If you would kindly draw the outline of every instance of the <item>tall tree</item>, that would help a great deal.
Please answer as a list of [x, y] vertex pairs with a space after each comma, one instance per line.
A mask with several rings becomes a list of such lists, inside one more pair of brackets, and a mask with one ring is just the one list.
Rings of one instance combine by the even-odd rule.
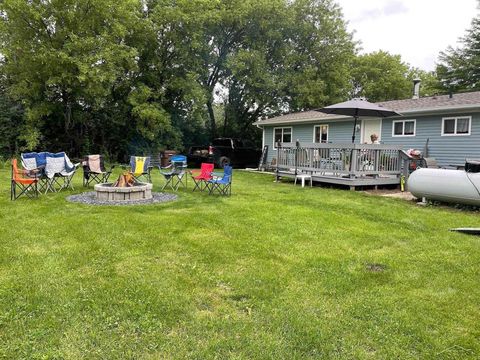
[[[126, 44], [126, 40], [138, 17], [139, 2], [135, 0], [127, 0], [119, 2], [112, 0], [86, 0], [42, 1], [4, 0], [0, 5], [1, 18], [0, 39], [0, 51], [5, 57], [3, 68], [8, 77], [10, 94], [24, 103], [31, 136], [28, 137], [30, 147], [35, 148], [41, 141], [56, 148], [60, 146], [78, 153], [82, 146], [83, 135], [92, 130], [92, 124], [95, 120], [95, 112], [103, 108], [114, 87], [130, 76], [136, 67], [136, 50]], [[59, 135], [56, 125], [60, 122], [63, 128], [63, 134]]]
[[0, 76], [0, 153], [0, 157], [4, 156], [7, 157], [15, 153], [21, 148], [22, 144], [20, 143], [21, 139], [21, 133], [24, 127], [23, 114], [23, 108], [19, 102], [15, 102], [8, 96], [4, 82], [4, 78]]
[[470, 29], [468, 29], [465, 36], [459, 39], [463, 46], [458, 48], [449, 47], [446, 51], [441, 53], [439, 57], [439, 62], [436, 69], [439, 79], [444, 89], [453, 91], [476, 90], [480, 90], [480, 18], [477, 17], [473, 19]]
[[215, 136], [217, 123], [213, 104], [218, 90], [223, 89], [225, 109], [224, 129], [229, 129], [229, 133], [244, 136], [253, 130], [250, 126], [256, 119], [284, 112], [306, 109], [344, 98], [348, 92], [350, 63], [356, 48], [347, 29], [340, 10], [331, 0], [300, 0], [292, 2], [282, 0], [242, 1], [232, 0], [223, 2], [212, 10], [213, 15], [208, 18], [199, 48], [195, 52], [198, 56], [200, 67], [200, 82], [206, 93], [206, 105], [210, 121], [211, 136]]
[[352, 96], [357, 97], [365, 97], [370, 101], [376, 102], [381, 101], [399, 99], [411, 98], [412, 90], [411, 73], [408, 65], [402, 61], [400, 55], [392, 55], [382, 50], [358, 56], [355, 61], [352, 72], [353, 88]]

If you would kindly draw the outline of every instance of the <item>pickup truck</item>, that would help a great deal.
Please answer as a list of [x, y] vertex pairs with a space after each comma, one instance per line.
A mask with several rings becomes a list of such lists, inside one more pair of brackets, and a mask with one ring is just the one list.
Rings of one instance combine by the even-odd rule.
[[209, 146], [194, 146], [190, 148], [187, 157], [189, 164], [199, 167], [202, 162], [206, 162], [213, 163], [222, 169], [225, 164], [229, 164], [233, 166], [242, 167], [250, 166], [255, 167], [257, 166], [261, 155], [261, 150], [255, 147], [253, 143], [247, 140], [243, 140], [231, 138], [218, 138], [213, 140]]

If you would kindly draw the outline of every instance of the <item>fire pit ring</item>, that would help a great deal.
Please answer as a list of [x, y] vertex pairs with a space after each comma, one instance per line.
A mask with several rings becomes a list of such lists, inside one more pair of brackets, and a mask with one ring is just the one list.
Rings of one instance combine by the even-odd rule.
[[96, 199], [96, 193], [97, 192], [93, 191], [67, 196], [66, 200], [73, 203], [78, 203], [87, 205], [110, 206], [126, 206], [145, 205], [165, 203], [178, 200], [178, 196], [176, 194], [166, 193], [152, 193], [152, 198], [150, 199], [132, 200], [128, 201], [124, 200], [114, 201], [101, 201]]
[[94, 187], [96, 194], [96, 199], [99, 201], [128, 201], [147, 200], [152, 199], [152, 184], [148, 183], [136, 183], [135, 185], [127, 187], [115, 187], [113, 183], [104, 183], [100, 184], [96, 184]]

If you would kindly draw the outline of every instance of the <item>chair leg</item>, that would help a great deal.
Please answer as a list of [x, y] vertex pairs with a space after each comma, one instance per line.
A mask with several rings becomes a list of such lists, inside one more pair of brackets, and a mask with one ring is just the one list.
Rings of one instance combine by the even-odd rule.
[[169, 186], [173, 189], [171, 184], [172, 180], [172, 177], [168, 177], [167, 179], [166, 177], [166, 182], [161, 189], [162, 192], [167, 186]]
[[192, 192], [196, 192], [194, 191], [198, 188], [199, 190], [199, 185], [200, 181], [201, 180], [197, 181], [194, 179], [193, 178], [194, 183], [194, 187], [192, 191]]
[[72, 181], [71, 183], [74, 173], [73, 175], [65, 177], [64, 180], [64, 184], [63, 188], [66, 189], [68, 189], [70, 186], [70, 189], [75, 190], [72, 184]]

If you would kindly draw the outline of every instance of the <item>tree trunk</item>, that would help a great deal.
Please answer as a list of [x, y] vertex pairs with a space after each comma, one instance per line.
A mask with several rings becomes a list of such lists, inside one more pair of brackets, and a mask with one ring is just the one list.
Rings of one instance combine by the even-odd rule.
[[207, 100], [207, 107], [210, 120], [210, 134], [212, 141], [216, 136], [216, 127], [215, 116], [213, 107], [213, 103], [212, 99], [208, 99], [210, 100]]
[[227, 121], [228, 123], [227, 111], [228, 103], [225, 99], [223, 107], [224, 120], [223, 129], [223, 137], [226, 137], [227, 127]]

